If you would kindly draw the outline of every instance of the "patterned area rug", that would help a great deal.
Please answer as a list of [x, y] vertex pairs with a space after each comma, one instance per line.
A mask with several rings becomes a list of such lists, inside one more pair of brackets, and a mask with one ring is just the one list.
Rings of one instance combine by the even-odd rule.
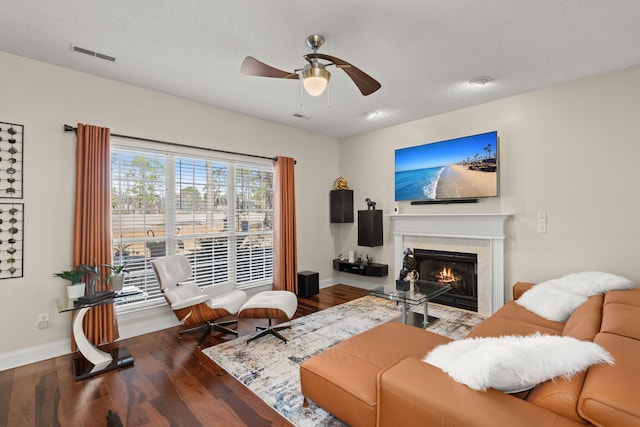
[[[372, 296], [367, 296], [293, 320], [291, 329], [285, 329], [280, 332], [289, 340], [287, 344], [272, 336], [267, 336], [247, 344], [248, 335], [202, 350], [205, 354], [246, 386], [254, 393], [295, 425], [300, 427], [313, 426], [343, 426], [345, 425], [328, 413], [311, 402], [307, 408], [302, 408], [303, 398], [300, 391], [299, 376], [299, 365], [307, 359], [329, 348], [343, 340], [385, 322], [398, 318], [400, 309], [395, 302]], [[485, 318], [477, 314], [438, 304], [429, 304], [429, 315], [438, 317], [441, 319], [429, 326], [427, 330], [456, 339], [462, 339]], [[417, 306], [413, 310], [421, 314], [422, 306]]]

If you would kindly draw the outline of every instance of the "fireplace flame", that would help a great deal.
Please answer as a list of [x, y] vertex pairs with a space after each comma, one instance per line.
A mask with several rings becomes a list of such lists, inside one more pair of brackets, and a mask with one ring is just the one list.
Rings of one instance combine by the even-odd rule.
[[456, 282], [457, 280], [454, 274], [452, 269], [448, 267], [443, 267], [443, 269], [435, 275], [437, 276], [438, 282], [443, 283], [449, 283]]

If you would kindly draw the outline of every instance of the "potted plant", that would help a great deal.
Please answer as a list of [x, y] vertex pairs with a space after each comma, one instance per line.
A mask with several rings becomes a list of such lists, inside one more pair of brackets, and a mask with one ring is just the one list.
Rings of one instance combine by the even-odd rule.
[[77, 269], [62, 271], [53, 275], [69, 281], [70, 283], [67, 287], [67, 293], [69, 299], [75, 299], [84, 296], [85, 290], [85, 284], [82, 280], [84, 276], [84, 273], [80, 271], [76, 268]]
[[118, 292], [122, 290], [125, 276], [124, 273], [126, 272], [125, 268], [128, 263], [125, 263], [121, 265], [101, 264], [109, 269], [113, 272], [107, 276], [106, 280], [111, 286], [113, 291]]

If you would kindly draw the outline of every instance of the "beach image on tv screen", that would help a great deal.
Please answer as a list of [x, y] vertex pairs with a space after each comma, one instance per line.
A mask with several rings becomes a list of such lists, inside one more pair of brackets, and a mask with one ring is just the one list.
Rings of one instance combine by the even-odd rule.
[[439, 200], [490, 197], [498, 195], [498, 162], [497, 131], [395, 150], [395, 201]]

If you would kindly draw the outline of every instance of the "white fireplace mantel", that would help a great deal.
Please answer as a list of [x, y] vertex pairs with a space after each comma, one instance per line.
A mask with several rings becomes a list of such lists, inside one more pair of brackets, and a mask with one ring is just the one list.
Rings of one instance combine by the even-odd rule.
[[504, 305], [504, 255], [505, 221], [512, 216], [508, 214], [486, 214], [397, 214], [387, 215], [391, 220], [394, 239], [394, 265], [395, 269], [394, 276], [398, 277], [402, 266], [403, 250], [407, 245], [407, 241], [415, 238], [436, 239], [440, 241], [478, 241], [479, 244], [488, 245], [487, 277], [478, 278], [479, 294], [484, 293], [487, 298], [479, 298], [479, 312], [486, 315], [490, 315]]

